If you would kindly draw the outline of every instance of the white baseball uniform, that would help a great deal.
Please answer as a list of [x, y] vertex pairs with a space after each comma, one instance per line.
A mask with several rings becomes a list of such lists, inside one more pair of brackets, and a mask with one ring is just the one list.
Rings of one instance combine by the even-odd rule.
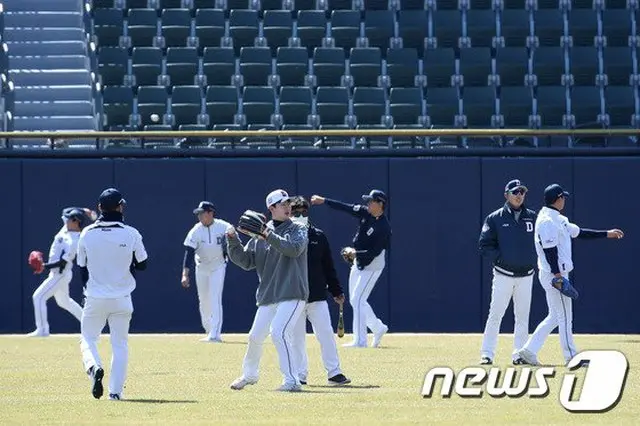
[[209, 226], [204, 226], [198, 221], [188, 233], [184, 241], [184, 246], [193, 248], [195, 252], [195, 273], [196, 283], [199, 300], [199, 306], [202, 325], [211, 340], [220, 340], [223, 316], [222, 296], [227, 263], [225, 258], [226, 250], [225, 232], [232, 227], [228, 222], [215, 218], [213, 223]]
[[353, 310], [353, 324], [354, 344], [363, 347], [367, 347], [367, 328], [371, 330], [375, 335], [380, 335], [386, 333], [387, 327], [375, 314], [371, 306], [368, 302], [369, 297], [385, 267], [385, 249], [380, 254], [373, 259], [373, 261], [362, 269], [358, 268], [355, 262], [350, 268], [349, 283], [349, 300]]
[[77, 249], [80, 232], [68, 231], [65, 225], [55, 236], [49, 251], [48, 263], [56, 262], [62, 259], [67, 262], [61, 272], [59, 267], [52, 268], [47, 277], [32, 295], [36, 328], [34, 335], [45, 336], [50, 334], [47, 311], [47, 300], [53, 296], [59, 306], [69, 312], [80, 321], [82, 313], [82, 309], [80, 305], [69, 296], [69, 284], [73, 275], [73, 262], [76, 256]]
[[559, 268], [563, 277], [568, 278], [570, 273], [573, 269], [572, 254], [572, 238], [576, 238], [580, 233], [580, 228], [571, 222], [557, 210], [545, 206], [539, 212], [535, 227], [535, 237], [539, 271], [538, 278], [546, 293], [546, 298], [549, 312], [546, 318], [540, 323], [523, 348], [536, 355], [540, 350], [549, 334], [557, 327], [564, 357], [567, 362], [577, 354], [578, 350], [574, 342], [572, 328], [572, 299], [563, 295], [550, 284], [554, 276], [543, 249], [557, 247]]
[[296, 329], [294, 333], [295, 344], [293, 345], [293, 349], [296, 354], [298, 367], [299, 371], [298, 376], [301, 381], [306, 381], [308, 374], [308, 358], [306, 348], [306, 328], [307, 318], [312, 325], [314, 333], [320, 345], [323, 364], [327, 373], [329, 378], [342, 374], [331, 320], [327, 301], [319, 301], [315, 302], [307, 303], [296, 324]]
[[89, 275], [85, 291], [86, 297], [81, 319], [81, 349], [85, 370], [89, 371], [92, 367], [103, 368], [97, 345], [100, 335], [106, 323], [109, 324], [112, 351], [111, 374], [108, 393], [122, 395], [128, 364], [128, 338], [129, 326], [133, 310], [131, 295], [136, 286], [136, 281], [131, 271], [132, 259], [142, 263], [148, 257], [140, 234], [135, 228], [116, 221], [99, 221], [82, 230], [78, 246], [78, 266], [87, 268]]

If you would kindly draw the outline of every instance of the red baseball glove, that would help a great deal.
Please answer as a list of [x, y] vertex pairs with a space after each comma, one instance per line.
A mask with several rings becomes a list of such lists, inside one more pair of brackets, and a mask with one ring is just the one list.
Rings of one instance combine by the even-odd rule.
[[40, 274], [45, 270], [44, 266], [44, 262], [43, 253], [39, 251], [32, 251], [29, 256], [28, 261], [29, 265], [34, 272], [34, 274]]

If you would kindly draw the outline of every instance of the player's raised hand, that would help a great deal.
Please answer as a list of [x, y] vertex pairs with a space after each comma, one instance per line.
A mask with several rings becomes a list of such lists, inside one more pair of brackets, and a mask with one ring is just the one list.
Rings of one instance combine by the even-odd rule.
[[614, 239], [620, 239], [624, 237], [624, 234], [622, 230], [618, 229], [612, 229], [607, 231], [607, 238]]
[[237, 238], [237, 234], [235, 228], [231, 227], [229, 227], [226, 232], [227, 237], [230, 238]]
[[325, 202], [325, 198], [318, 195], [312, 195], [310, 201], [312, 205], [319, 205], [324, 203]]

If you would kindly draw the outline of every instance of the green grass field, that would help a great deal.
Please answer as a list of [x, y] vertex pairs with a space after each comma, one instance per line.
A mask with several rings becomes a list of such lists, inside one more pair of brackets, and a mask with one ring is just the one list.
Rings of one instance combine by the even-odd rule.
[[[277, 366], [275, 350], [269, 338], [265, 347], [259, 383], [242, 391], [232, 391], [228, 385], [239, 375], [247, 335], [224, 335], [225, 344], [200, 343], [198, 335], [132, 335], [130, 341], [130, 361], [124, 401], [94, 400], [90, 393], [90, 383], [82, 368], [78, 335], [55, 335], [43, 340], [17, 336], [0, 336], [0, 424], [191, 424], [249, 423], [328, 424], [375, 423], [422, 424], [600, 424], [617, 425], [638, 424], [640, 417], [640, 371], [634, 368], [640, 360], [640, 336], [618, 335], [578, 335], [575, 340], [581, 349], [615, 349], [624, 352], [631, 366], [622, 401], [606, 414], [571, 414], [557, 402], [563, 367], [550, 382], [550, 395], [543, 399], [519, 398], [441, 398], [437, 392], [430, 400], [420, 396], [425, 372], [432, 367], [447, 365], [457, 370], [478, 363], [481, 335], [386, 335], [379, 349], [339, 348], [343, 370], [353, 381], [350, 386], [340, 388], [327, 386], [317, 343], [312, 335], [308, 335], [310, 364], [309, 384], [300, 394], [275, 392], [281, 379]], [[552, 335], [540, 354], [540, 360], [547, 365], [560, 364], [562, 360], [557, 335]], [[497, 365], [510, 366], [511, 335], [500, 336]], [[104, 357], [108, 382], [110, 350], [107, 336], [101, 339], [101, 353]], [[347, 335], [339, 343], [350, 341]]]

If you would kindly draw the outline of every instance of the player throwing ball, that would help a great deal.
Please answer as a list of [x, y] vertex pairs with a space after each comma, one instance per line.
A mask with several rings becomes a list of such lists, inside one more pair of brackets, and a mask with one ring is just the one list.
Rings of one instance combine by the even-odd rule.
[[280, 370], [283, 376], [283, 383], [278, 390], [292, 392], [301, 390], [301, 385], [298, 375], [299, 370], [295, 346], [294, 331], [309, 295], [307, 256], [308, 235], [306, 226], [293, 222], [290, 218], [291, 213], [290, 198], [286, 191], [279, 189], [267, 194], [266, 205], [273, 219], [267, 223], [264, 216], [256, 212], [248, 210], [241, 216], [237, 230], [252, 237], [244, 247], [234, 229], [230, 228], [227, 232], [227, 243], [229, 259], [244, 270], [255, 269], [258, 275], [259, 283], [256, 296], [258, 308], [249, 334], [248, 345], [243, 364], [243, 374], [230, 385], [233, 390], [242, 390], [245, 386], [257, 383], [259, 376], [259, 367], [264, 341], [270, 333], [278, 354]]
[[349, 204], [316, 195], [311, 196], [311, 204], [316, 205], [325, 204], [332, 208], [346, 212], [358, 218], [360, 223], [359, 228], [353, 239], [354, 247], [346, 249], [343, 253], [344, 257], [353, 259], [349, 279], [349, 297], [353, 312], [353, 329], [354, 339], [352, 343], [343, 345], [349, 347], [367, 347], [367, 327], [374, 332], [373, 347], [378, 347], [383, 336], [388, 331], [388, 327], [377, 317], [367, 300], [373, 289], [385, 266], [385, 251], [389, 247], [391, 234], [391, 225], [384, 212], [387, 201], [387, 197], [383, 191], [373, 189], [368, 195], [362, 195], [362, 200], [367, 205]]
[[81, 320], [82, 310], [81, 306], [69, 296], [69, 285], [73, 276], [73, 262], [76, 256], [79, 237], [83, 228], [93, 222], [92, 217], [84, 209], [76, 208], [67, 208], [63, 210], [62, 218], [64, 225], [55, 236], [49, 251], [48, 263], [44, 263], [33, 273], [40, 274], [46, 270], [50, 271], [47, 277], [32, 295], [34, 311], [36, 330], [29, 334], [30, 337], [46, 337], [50, 334], [46, 302], [53, 296], [60, 307], [68, 311], [79, 321]]
[[518, 353], [523, 360], [532, 365], [539, 365], [537, 355], [549, 335], [555, 328], [559, 328], [559, 336], [564, 359], [568, 363], [579, 351], [574, 342], [572, 328], [572, 303], [578, 296], [577, 290], [572, 286], [569, 280], [569, 273], [573, 270], [572, 251], [572, 238], [587, 239], [603, 238], [620, 239], [625, 235], [620, 229], [602, 230], [594, 230], [583, 228], [569, 221], [567, 217], [561, 214], [565, 206], [566, 199], [569, 195], [559, 184], [551, 184], [545, 190], [544, 195], [545, 205], [539, 212], [535, 226], [535, 245], [538, 258], [539, 276], [540, 283], [545, 290], [549, 313], [545, 319], [539, 324], [524, 346]]

